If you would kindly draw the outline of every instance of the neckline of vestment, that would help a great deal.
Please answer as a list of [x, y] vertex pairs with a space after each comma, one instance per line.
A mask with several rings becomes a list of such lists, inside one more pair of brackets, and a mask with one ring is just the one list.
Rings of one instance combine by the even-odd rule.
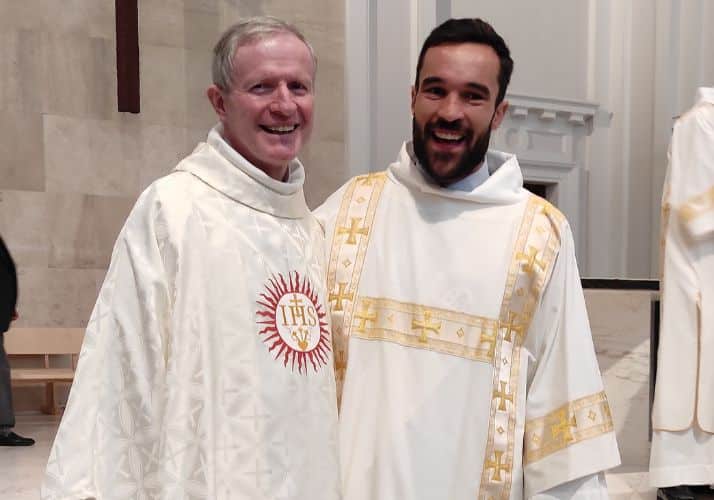
[[289, 177], [287, 182], [277, 181], [252, 164], [229, 145], [221, 135], [221, 128], [218, 124], [209, 133], [205, 142], [199, 143], [192, 153], [177, 166], [176, 170], [189, 172], [233, 200], [255, 209], [278, 217], [295, 219], [305, 217], [309, 212], [304, 196], [303, 187], [305, 176], [305, 169], [296, 158], [289, 163]]
[[523, 178], [519, 164], [515, 155], [493, 150], [488, 151], [486, 161], [489, 172], [488, 178], [470, 191], [465, 191], [448, 187], [442, 187], [434, 183], [417, 162], [413, 153], [413, 147], [411, 141], [403, 144], [397, 160], [388, 167], [388, 174], [392, 180], [420, 192], [447, 198], [493, 205], [506, 205], [518, 203], [525, 200], [528, 196], [528, 192], [523, 188]]

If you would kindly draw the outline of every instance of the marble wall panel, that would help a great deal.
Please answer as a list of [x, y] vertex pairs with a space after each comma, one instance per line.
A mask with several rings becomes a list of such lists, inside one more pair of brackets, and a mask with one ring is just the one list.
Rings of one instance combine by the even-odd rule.
[[64, 0], [60, 2], [56, 0], [0, 0], [0, 29], [19, 29], [107, 38], [112, 40], [115, 35], [114, 6], [114, 0]]
[[46, 206], [46, 197], [44, 193], [28, 191], [0, 191], [0, 232], [8, 247], [17, 266], [32, 267], [47, 267], [49, 260], [48, 220]]
[[144, 125], [141, 130], [140, 144], [141, 156], [139, 173], [141, 190], [145, 189], [151, 182], [170, 173], [182, 158], [186, 156], [192, 151], [196, 144], [188, 145], [186, 138], [187, 133], [186, 129], [159, 125]]
[[0, 30], [0, 109], [22, 109], [19, 105], [19, 100], [21, 96], [20, 76], [18, 71], [19, 49], [19, 32], [15, 30], [8, 30]]
[[622, 468], [646, 470], [649, 460], [648, 428], [649, 424], [649, 383], [650, 293], [635, 291], [586, 290], [586, 299], [596, 352], [613, 415], [622, 459]]
[[46, 100], [44, 95], [43, 44], [43, 33], [24, 30], [10, 30], [0, 32], [0, 109], [17, 109], [26, 111], [43, 112]]
[[263, 0], [217, 0], [221, 31], [234, 23], [244, 17], [267, 15], [272, 13], [265, 10]]
[[346, 181], [348, 177], [344, 155], [345, 150], [343, 142], [329, 141], [312, 141], [303, 151], [300, 158], [306, 169], [305, 195], [308, 204], [312, 210], [320, 205], [323, 201]]
[[344, 141], [345, 135], [345, 114], [343, 65], [334, 63], [328, 60], [319, 59], [316, 86], [313, 138], [315, 140], [324, 140], [336, 142]]
[[213, 47], [218, 40], [220, 33], [220, 21], [217, 9], [212, 11], [208, 9], [198, 8], [192, 8], [187, 5], [184, 9], [184, 33], [183, 46], [188, 49], [197, 49], [206, 51], [209, 55], [209, 59]]
[[127, 115], [128, 123], [106, 120], [95, 120], [63, 116], [45, 115], [44, 120], [45, 167], [47, 191], [54, 193], [79, 193], [99, 195], [122, 196], [135, 195], [139, 189], [140, 133], [137, 119]]
[[45, 187], [45, 181], [43, 163], [44, 158], [43, 129], [42, 115], [36, 112], [31, 112], [15, 109], [0, 110], [0, 172], [0, 189], [35, 191], [43, 191]]
[[219, 4], [219, 0], [184, 0], [184, 9], [192, 11], [200, 11], [213, 14], [220, 14]]
[[118, 197], [49, 193], [47, 202], [49, 225], [49, 268], [78, 269], [104, 269], [108, 268], [114, 243], [136, 199], [135, 197]]
[[44, 83], [42, 89], [43, 111], [52, 114], [108, 119], [116, 113], [117, 104], [116, 89], [116, 49], [113, 41], [101, 38], [93, 38], [70, 36], [58, 36], [41, 33], [41, 56], [42, 66], [40, 75]]
[[[207, 130], [217, 123], [217, 117], [206, 95], [206, 90], [212, 83], [211, 73], [212, 53], [212, 48], [186, 50], [186, 97], [187, 109], [191, 110], [188, 116], [187, 127]], [[217, 39], [217, 34], [213, 36]]]
[[86, 327], [90, 315], [107, 270], [79, 269], [23, 268], [18, 268], [19, 295], [18, 310], [20, 317], [14, 325], [18, 327]]
[[162, 45], [174, 47], [184, 47], [184, 5], [183, 0], [142, 0], [138, 2], [139, 12], [139, 41], [141, 45]]
[[141, 114], [143, 122], [176, 126], [185, 126], [187, 117], [186, 98], [186, 51], [180, 48], [145, 44], [140, 46], [141, 55], [140, 60], [141, 88]]

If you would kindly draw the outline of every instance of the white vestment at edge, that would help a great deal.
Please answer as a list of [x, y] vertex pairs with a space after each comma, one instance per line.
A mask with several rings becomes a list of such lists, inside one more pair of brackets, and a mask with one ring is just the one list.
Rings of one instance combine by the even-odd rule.
[[342, 383], [340, 414], [340, 448], [344, 500], [450, 500], [544, 498], [608, 498], [601, 472], [620, 463], [613, 425], [595, 356], [569, 226], [557, 209], [525, 190], [516, 157], [489, 151], [490, 178], [471, 191], [440, 188], [430, 183], [412, 159], [411, 144], [404, 144], [398, 160], [385, 172], [356, 177], [331, 196], [315, 213], [325, 229], [329, 248], [328, 295], [332, 314], [338, 394]]
[[714, 88], [699, 88], [695, 106], [675, 122], [670, 148], [670, 160], [665, 183], [662, 207], [662, 232], [663, 242], [661, 316], [654, 405], [652, 418], [653, 432], [649, 474], [652, 485], [660, 487], [680, 485], [714, 484]]
[[49, 458], [42, 491], [44, 499], [276, 499], [335, 500], [340, 498], [337, 444], [337, 412], [329, 320], [326, 307], [324, 244], [321, 228], [306, 207], [303, 194], [304, 169], [297, 161], [291, 162], [289, 182], [277, 182], [247, 162], [221, 138], [218, 126], [171, 174], [153, 183], [139, 198], [117, 240], [106, 279], [88, 325], [69, 401]]

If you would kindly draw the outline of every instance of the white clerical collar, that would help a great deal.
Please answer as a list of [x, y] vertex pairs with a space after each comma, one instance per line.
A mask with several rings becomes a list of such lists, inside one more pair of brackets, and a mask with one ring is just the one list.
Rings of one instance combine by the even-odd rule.
[[[404, 142], [397, 161], [388, 166], [388, 174], [393, 180], [412, 189], [437, 196], [479, 203], [496, 204], [510, 204], [519, 202], [527, 198], [528, 193], [523, 187], [523, 178], [515, 155], [489, 150], [487, 154], [486, 177], [481, 183], [473, 182], [474, 187], [467, 191], [454, 189], [453, 185], [445, 188], [435, 184], [431, 177], [422, 170], [415, 158], [412, 142]], [[483, 171], [478, 177], [483, 176]]]
[[695, 101], [697, 104], [703, 102], [714, 104], [714, 88], [710, 87], [698, 87], [696, 94], [696, 99]]
[[470, 192], [488, 180], [489, 176], [488, 165], [487, 159], [485, 157], [482, 163], [477, 170], [468, 176], [448, 186], [449, 189], [466, 192]]
[[221, 135], [221, 126], [217, 125], [209, 132], [206, 142], [198, 145], [192, 154], [179, 163], [176, 170], [189, 172], [217, 190], [236, 201], [260, 211], [280, 217], [291, 218], [301, 218], [307, 215], [309, 211], [304, 198], [303, 187], [305, 177], [304, 168], [297, 159], [289, 163], [289, 177], [286, 183], [274, 179], [252, 164], [229, 145]]

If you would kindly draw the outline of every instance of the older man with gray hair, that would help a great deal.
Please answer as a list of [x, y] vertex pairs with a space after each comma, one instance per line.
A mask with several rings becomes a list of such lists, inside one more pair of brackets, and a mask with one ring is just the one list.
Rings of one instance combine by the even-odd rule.
[[336, 404], [329, 322], [327, 315], [322, 231], [307, 209], [303, 194], [304, 168], [295, 157], [311, 135], [316, 61], [313, 49], [295, 27], [274, 18], [252, 18], [230, 27], [214, 49], [213, 83], [206, 93], [220, 121], [190, 155], [178, 164], [173, 173], [151, 184], [137, 201], [115, 244], [111, 264], [88, 327], [69, 401], [50, 455], [42, 491], [43, 499], [109, 498], [332, 499], [340, 498], [336, 443]]

